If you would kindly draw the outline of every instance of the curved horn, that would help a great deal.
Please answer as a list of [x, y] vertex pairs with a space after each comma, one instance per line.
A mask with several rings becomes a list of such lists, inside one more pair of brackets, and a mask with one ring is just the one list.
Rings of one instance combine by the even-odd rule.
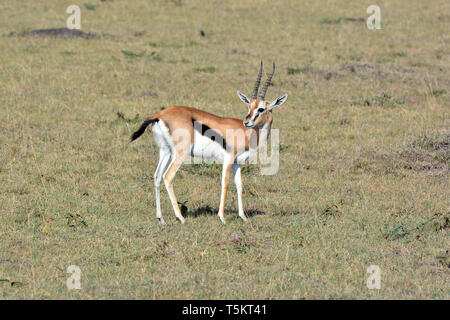
[[270, 83], [275, 71], [275, 63], [273, 63], [273, 69], [271, 73], [268, 77], [259, 96], [261, 100], [264, 100], [266, 92], [270, 84]]
[[263, 62], [261, 61], [260, 69], [255, 85], [254, 90], [252, 94], [252, 98], [255, 99], [257, 98], [257, 96], [259, 88], [262, 75], [263, 69]]

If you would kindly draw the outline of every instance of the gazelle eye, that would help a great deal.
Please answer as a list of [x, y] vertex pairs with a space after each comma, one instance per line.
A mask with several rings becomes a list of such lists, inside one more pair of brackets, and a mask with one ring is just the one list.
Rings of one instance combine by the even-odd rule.
[[258, 111], [258, 113], [262, 113], [266, 110], [264, 108], [260, 108], [256, 111]]

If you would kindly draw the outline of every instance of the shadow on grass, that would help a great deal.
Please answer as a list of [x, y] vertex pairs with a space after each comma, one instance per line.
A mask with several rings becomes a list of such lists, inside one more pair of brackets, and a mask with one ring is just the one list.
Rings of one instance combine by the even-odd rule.
[[[196, 208], [190, 209], [189, 210], [185, 204], [186, 203], [179, 203], [180, 209], [184, 217], [194, 217], [212, 215], [217, 215], [218, 211], [218, 208], [213, 208], [208, 205]], [[265, 215], [266, 213], [262, 211], [258, 210], [248, 210], [244, 211], [246, 216], [248, 217], [252, 217], [258, 215]], [[230, 214], [234, 214], [238, 217], [238, 212], [236, 208], [236, 210], [230, 209], [225, 209], [225, 213]]]

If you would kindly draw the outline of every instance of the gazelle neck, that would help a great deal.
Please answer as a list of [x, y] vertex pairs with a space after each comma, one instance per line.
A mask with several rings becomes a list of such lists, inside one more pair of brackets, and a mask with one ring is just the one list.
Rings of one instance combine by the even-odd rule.
[[270, 119], [270, 120], [266, 122], [261, 126], [258, 129], [258, 149], [262, 147], [267, 145], [267, 141], [270, 134], [270, 132], [272, 124], [272, 119]]

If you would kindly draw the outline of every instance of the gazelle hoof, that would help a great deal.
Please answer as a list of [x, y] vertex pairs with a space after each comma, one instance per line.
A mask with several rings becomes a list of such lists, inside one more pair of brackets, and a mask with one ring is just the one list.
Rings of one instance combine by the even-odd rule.
[[165, 225], [166, 224], [163, 218], [158, 218], [159, 222], [161, 225]]

